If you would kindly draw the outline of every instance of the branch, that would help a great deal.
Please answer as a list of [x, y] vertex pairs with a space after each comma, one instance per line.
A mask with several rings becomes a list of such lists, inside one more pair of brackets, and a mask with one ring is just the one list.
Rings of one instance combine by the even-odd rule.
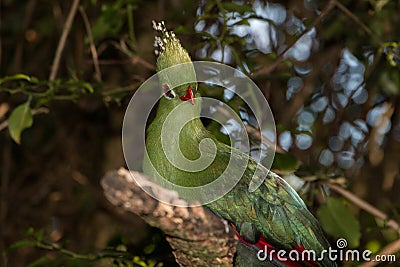
[[311, 25], [308, 26], [306, 30], [305, 30], [281, 52], [274, 62], [270, 65], [264, 67], [258, 70], [251, 74], [251, 77], [256, 77], [262, 75], [267, 75], [271, 73], [284, 59], [286, 53], [295, 46], [298, 41], [312, 29], [318, 25], [330, 12], [335, 6], [335, 0], [330, 0], [325, 7]]
[[90, 23], [84, 8], [82, 7], [84, 6], [80, 6], [79, 9], [82, 18], [84, 23], [88, 39], [94, 67], [95, 71], [95, 78], [97, 82], [101, 82], [102, 81], [100, 68], [99, 66], [98, 55], [95, 44], [94, 45], [94, 40], [91, 29]]
[[176, 192], [165, 189], [156, 184], [150, 180], [143, 174], [136, 172], [131, 172], [122, 168], [117, 171], [111, 171], [104, 176], [101, 182], [106, 197], [114, 206], [121, 207], [126, 211], [139, 215], [143, 219], [151, 226], [159, 228], [165, 233], [166, 237], [172, 248], [176, 260], [180, 266], [232, 266], [235, 251], [236, 241], [232, 230], [219, 218], [206, 209], [200, 206], [196, 207], [178, 207], [169, 205], [158, 201], [147, 194], [134, 180], [144, 180], [145, 184], [151, 188], [155, 195], [167, 195], [173, 198], [175, 203], [187, 203], [182, 199], [180, 199]]
[[372, 32], [372, 30], [365, 24], [355, 15], [347, 8], [342, 4], [339, 1], [335, 0], [335, 6], [336, 6], [345, 14], [363, 29], [363, 31], [364, 31], [373, 38], [380, 44], [382, 43], [382, 42], [378, 36]]
[[74, 0], [72, 4], [71, 8], [64, 26], [64, 30], [63, 31], [57, 47], [56, 53], [54, 58], [49, 79], [50, 81], [54, 81], [56, 77], [58, 70], [60, 62], [62, 52], [64, 49], [68, 34], [69, 34], [72, 24], [74, 18], [78, 8], [80, 0]]
[[397, 239], [388, 245], [383, 248], [378, 254], [374, 255], [374, 259], [373, 261], [365, 262], [359, 265], [358, 267], [372, 267], [382, 263], [377, 259], [382, 259], [382, 256], [393, 255], [399, 251], [400, 251], [400, 239]]

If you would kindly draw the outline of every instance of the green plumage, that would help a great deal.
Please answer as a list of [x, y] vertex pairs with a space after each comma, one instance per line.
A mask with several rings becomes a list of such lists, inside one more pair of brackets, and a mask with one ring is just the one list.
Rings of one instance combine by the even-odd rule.
[[[319, 223], [309, 211], [299, 196], [285, 181], [275, 174], [262, 167], [262, 175], [268, 176], [258, 189], [250, 193], [248, 189], [255, 170], [259, 164], [253, 159], [239, 150], [228, 146], [220, 142], [209, 132], [205, 129], [199, 117], [201, 106], [200, 96], [197, 92], [194, 104], [182, 101], [179, 97], [183, 95], [188, 85], [183, 85], [174, 89], [177, 96], [173, 99], [161, 98], [155, 119], [149, 126], [146, 132], [146, 145], [148, 156], [144, 158], [143, 171], [150, 176], [155, 178], [159, 175], [178, 185], [191, 187], [205, 185], [217, 179], [225, 170], [231, 155], [234, 164], [230, 175], [234, 176], [241, 168], [245, 170], [238, 184], [226, 195], [206, 205], [212, 210], [235, 225], [241, 236], [250, 243], [256, 242], [261, 235], [278, 249], [291, 250], [298, 244], [309, 250], [312, 249], [318, 253], [329, 247]], [[157, 70], [160, 71], [180, 63], [190, 62], [190, 57], [171, 32], [166, 36], [166, 32], [163, 26], [158, 46], [163, 45], [157, 63]], [[162, 148], [162, 128], [166, 121], [172, 131], [165, 131], [168, 135], [164, 143], [167, 143], [169, 159], [177, 159], [180, 152], [189, 160], [195, 160], [202, 156], [206, 159], [213, 159], [211, 164], [204, 170], [197, 172], [186, 171], [172, 165], [168, 159]], [[202, 155], [199, 149], [200, 142], [205, 139], [212, 140], [216, 145], [217, 152], [214, 160], [213, 145], [203, 144]], [[333, 262], [327, 260], [320, 262], [320, 266], [336, 266]], [[188, 118], [194, 118], [183, 126], [181, 131], [173, 130], [178, 128]], [[182, 75], [195, 75], [194, 70], [188, 68], [188, 72]], [[161, 77], [161, 85], [168, 81], [169, 77]], [[177, 111], [171, 112], [178, 107]]]

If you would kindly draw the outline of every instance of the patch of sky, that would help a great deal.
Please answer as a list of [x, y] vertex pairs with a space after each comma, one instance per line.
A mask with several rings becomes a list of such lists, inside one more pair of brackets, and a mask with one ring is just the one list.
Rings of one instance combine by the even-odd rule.
[[223, 50], [219, 44], [218, 47], [218, 48], [212, 52], [211, 57], [212, 58], [217, 61], [224, 63], [230, 63], [233, 59], [231, 50], [230, 46], [224, 46]]
[[310, 106], [311, 110], [315, 112], [321, 112], [327, 107], [328, 103], [328, 98], [326, 96], [322, 96], [314, 99]]
[[305, 110], [303, 110], [297, 117], [297, 121], [300, 126], [303, 126], [307, 128], [311, 128], [309, 127], [310, 125], [311, 127], [315, 120], [314, 114], [312, 112]]
[[303, 65], [296, 65], [295, 64], [294, 69], [298, 75], [300, 75], [304, 76], [310, 73], [311, 73], [312, 69], [312, 65], [307, 63]]
[[365, 103], [368, 99], [368, 93], [364, 86], [360, 86], [362, 87], [359, 87], [352, 97], [352, 98], [355, 103], [360, 105]]
[[234, 97], [235, 93], [235, 86], [231, 86], [233, 87], [225, 88], [224, 91], [223, 96], [225, 101], [229, 101]]
[[238, 138], [242, 135], [243, 131], [242, 124], [235, 120], [236, 119], [230, 118], [232, 119], [228, 119], [224, 125], [222, 126], [220, 131], [224, 134], [226, 135], [230, 135], [234, 138]]
[[351, 136], [351, 132], [353, 128], [353, 127], [350, 123], [345, 121], [345, 122], [342, 123], [339, 129], [339, 136], [343, 138], [343, 139], [347, 139]]
[[365, 133], [368, 133], [369, 132], [368, 127], [365, 121], [360, 119], [356, 119], [353, 123], [360, 129]]
[[295, 142], [297, 147], [302, 150], [305, 150], [311, 147], [312, 143], [313, 140], [311, 136], [301, 133], [303, 134], [298, 134], [297, 133]]
[[294, 94], [301, 90], [301, 89], [304, 85], [302, 78], [298, 77], [299, 76], [296, 76], [289, 78], [287, 82], [286, 100], [290, 100]]
[[305, 61], [310, 57], [312, 49], [313, 44], [316, 36], [316, 32], [315, 28], [313, 28], [309, 31], [298, 40], [295, 45], [286, 52], [285, 57], [286, 58], [290, 58], [299, 61]]
[[319, 162], [323, 165], [327, 167], [333, 164], [334, 160], [334, 154], [328, 149], [324, 149], [321, 153], [319, 157]]
[[364, 104], [368, 97], [368, 94], [363, 85], [364, 81], [365, 68], [364, 64], [360, 61], [346, 48], [342, 52], [342, 57], [338, 66], [335, 73], [332, 78], [333, 88], [337, 91], [343, 91], [342, 95], [337, 94], [337, 99], [342, 107], [346, 106], [350, 96], [356, 104]]
[[344, 151], [337, 154], [337, 161], [339, 166], [344, 169], [348, 169], [352, 167], [353, 166], [355, 162], [354, 157], [354, 152], [350, 151]]
[[335, 113], [334, 109], [333, 109], [330, 107], [328, 107], [325, 112], [323, 119], [323, 123], [326, 124], [330, 123], [331, 122], [335, 119]]
[[283, 131], [279, 136], [279, 144], [282, 149], [286, 151], [288, 151], [291, 146], [292, 146], [293, 142], [292, 138], [291, 133], [290, 131]]
[[344, 144], [343, 139], [339, 136], [333, 136], [329, 138], [328, 145], [331, 150], [336, 152], [341, 150], [342, 149]]
[[261, 133], [263, 136], [263, 138], [265, 138], [271, 142], [275, 143], [276, 141], [276, 134], [274, 130], [269, 129], [265, 129], [261, 131]]

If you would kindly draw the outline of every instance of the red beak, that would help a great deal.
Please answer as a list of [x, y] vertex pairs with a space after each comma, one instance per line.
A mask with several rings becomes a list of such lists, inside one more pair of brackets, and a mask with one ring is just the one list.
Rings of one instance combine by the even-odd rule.
[[186, 91], [186, 95], [184, 96], [182, 96], [179, 98], [183, 101], [188, 101], [192, 104], [194, 104], [194, 96], [192, 88], [189, 85]]

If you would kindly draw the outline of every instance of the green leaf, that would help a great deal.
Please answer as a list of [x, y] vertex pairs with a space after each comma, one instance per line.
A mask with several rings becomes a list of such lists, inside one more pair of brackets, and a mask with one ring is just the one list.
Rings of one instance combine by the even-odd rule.
[[22, 133], [24, 129], [31, 127], [33, 123], [32, 113], [29, 104], [29, 102], [25, 102], [27, 103], [22, 104], [15, 108], [9, 117], [8, 122], [8, 126], [11, 138], [17, 143], [20, 144], [21, 134]]
[[274, 159], [272, 167], [274, 169], [276, 169], [280, 171], [294, 171], [298, 169], [299, 165], [298, 160], [292, 155], [288, 153], [283, 154], [281, 153], [276, 153]]
[[354, 248], [359, 246], [359, 242], [361, 235], [359, 222], [352, 212], [348, 208], [341, 199], [337, 198], [329, 197], [327, 200], [326, 204], [321, 206], [318, 211], [318, 216], [323, 227], [326, 232], [338, 238], [342, 238], [346, 239], [348, 243], [348, 247]]
[[248, 12], [253, 12], [252, 6], [248, 5], [237, 4], [233, 3], [225, 2], [227, 3], [221, 3], [222, 7], [228, 11], [233, 12], [243, 13]]
[[33, 77], [31, 78], [30, 76], [23, 74], [18, 74], [11, 76], [7, 76], [5, 77], [0, 79], [0, 84], [8, 81], [19, 80], [24, 80], [30, 82], [32, 80], [34, 81], [32, 82], [37, 82], [37, 78]]
[[93, 93], [94, 93], [94, 89], [92, 85], [89, 83], [86, 82], [83, 84], [84, 88], [88, 91], [86, 92]]
[[34, 238], [35, 240], [40, 242], [43, 241], [44, 237], [44, 229], [42, 228], [38, 230], [36, 230], [31, 227], [31, 228], [28, 229], [27, 234], [29, 236]]
[[29, 264], [28, 267], [32, 267], [43, 266], [46, 264], [54, 262], [54, 259], [50, 259], [45, 257], [41, 257], [43, 258], [40, 258]]
[[9, 249], [16, 249], [22, 247], [32, 247], [36, 246], [37, 242], [36, 241], [28, 240], [22, 240], [18, 241], [14, 243], [9, 246]]
[[134, 256], [133, 261], [134, 263], [142, 267], [148, 267], [148, 266], [144, 260], [143, 262], [142, 258], [141, 260], [139, 256]]
[[377, 253], [381, 250], [382, 246], [380, 242], [377, 240], [376, 239], [369, 241], [365, 246], [365, 248], [371, 251], [375, 254], [376, 253]]
[[194, 29], [180, 25], [176, 28], [174, 30], [175, 33], [186, 34], [194, 34], [196, 33]]

